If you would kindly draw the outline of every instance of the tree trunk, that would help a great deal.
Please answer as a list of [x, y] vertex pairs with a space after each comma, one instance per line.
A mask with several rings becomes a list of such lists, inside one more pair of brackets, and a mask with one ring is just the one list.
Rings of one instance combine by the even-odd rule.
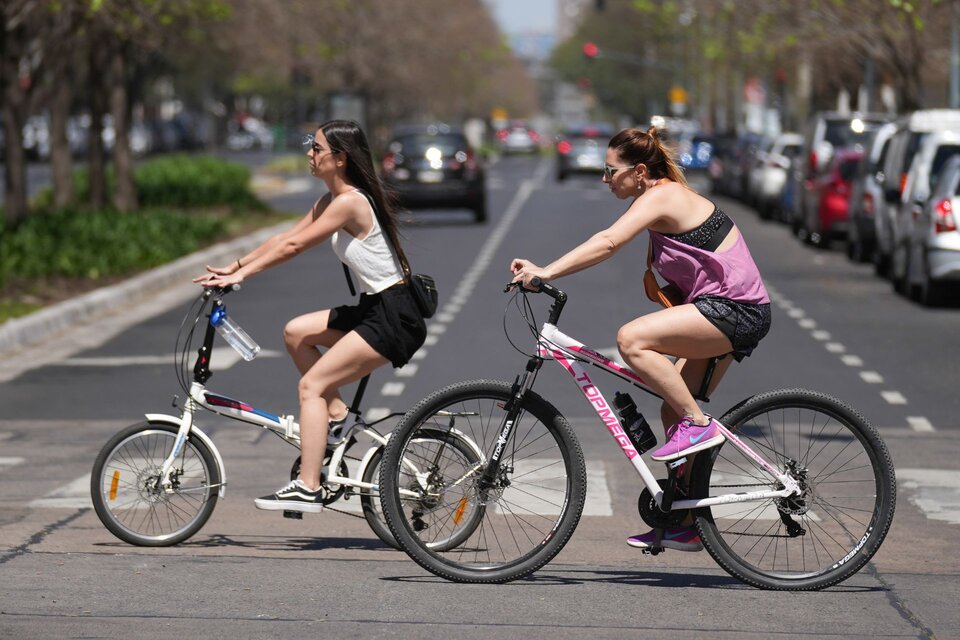
[[67, 207], [73, 200], [73, 164], [68, 136], [67, 127], [72, 97], [72, 93], [68, 78], [63, 77], [66, 73], [54, 78], [51, 105], [51, 165], [53, 188], [54, 205], [59, 208]]
[[28, 215], [26, 164], [22, 133], [26, 118], [27, 92], [20, 86], [19, 69], [20, 53], [22, 49], [22, 41], [25, 36], [22, 27], [12, 27], [8, 21], [6, 13], [0, 9], [0, 95], [5, 133], [4, 183], [5, 190], [3, 208], [8, 226], [18, 224]]
[[134, 162], [129, 140], [129, 130], [130, 112], [127, 88], [125, 46], [117, 44], [111, 53], [109, 78], [110, 84], [109, 99], [115, 134], [113, 154], [115, 175], [114, 206], [121, 211], [134, 211], [138, 206], [133, 176]]
[[106, 165], [106, 155], [102, 138], [103, 128], [103, 119], [107, 109], [103, 76], [105, 70], [103, 46], [95, 36], [91, 41], [90, 61], [91, 121], [89, 136], [89, 204], [94, 208], [104, 208], [107, 198]]

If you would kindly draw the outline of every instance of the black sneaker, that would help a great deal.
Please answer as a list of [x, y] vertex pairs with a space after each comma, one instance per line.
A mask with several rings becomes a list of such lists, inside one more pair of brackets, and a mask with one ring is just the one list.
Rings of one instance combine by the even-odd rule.
[[273, 494], [255, 499], [255, 505], [258, 509], [292, 511], [316, 513], [323, 510], [321, 490], [312, 491], [307, 488], [297, 479], [293, 481]]

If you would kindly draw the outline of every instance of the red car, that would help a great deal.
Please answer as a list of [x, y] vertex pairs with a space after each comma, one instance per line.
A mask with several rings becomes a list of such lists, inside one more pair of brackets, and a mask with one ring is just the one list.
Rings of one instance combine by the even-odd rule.
[[855, 174], [858, 165], [864, 157], [863, 151], [858, 149], [838, 149], [832, 158], [829, 169], [821, 176], [805, 181], [804, 188], [808, 190], [807, 197], [809, 201], [815, 203], [803, 221], [800, 236], [808, 242], [818, 246], [826, 244], [831, 238], [845, 235], [848, 222], [849, 199], [851, 191], [851, 181]]

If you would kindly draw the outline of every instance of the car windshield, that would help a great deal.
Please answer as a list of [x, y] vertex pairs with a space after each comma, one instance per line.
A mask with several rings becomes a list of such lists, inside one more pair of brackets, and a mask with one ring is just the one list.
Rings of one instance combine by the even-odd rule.
[[837, 148], [847, 147], [852, 146], [857, 144], [864, 145], [868, 142], [873, 132], [881, 123], [874, 121], [862, 120], [863, 128], [855, 130], [851, 125], [851, 120], [834, 120], [826, 122], [825, 140]]
[[569, 140], [572, 149], [576, 150], [577, 152], [594, 151], [605, 153], [605, 144], [595, 138], [573, 138]]
[[417, 134], [398, 138], [391, 146], [391, 150], [408, 155], [421, 153], [429, 148], [437, 148], [445, 155], [452, 155], [459, 151], [467, 148], [463, 137], [456, 135], [443, 135]]

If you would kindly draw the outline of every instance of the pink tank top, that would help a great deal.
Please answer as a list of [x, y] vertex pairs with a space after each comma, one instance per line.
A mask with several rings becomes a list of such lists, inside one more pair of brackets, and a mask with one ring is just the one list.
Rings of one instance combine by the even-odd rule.
[[756, 304], [769, 303], [769, 298], [756, 265], [739, 230], [737, 239], [733, 246], [722, 252], [713, 252], [688, 245], [651, 230], [649, 234], [653, 247], [653, 265], [664, 279], [678, 288], [683, 296], [683, 303], [689, 303], [703, 295], [716, 296], [743, 303]]

